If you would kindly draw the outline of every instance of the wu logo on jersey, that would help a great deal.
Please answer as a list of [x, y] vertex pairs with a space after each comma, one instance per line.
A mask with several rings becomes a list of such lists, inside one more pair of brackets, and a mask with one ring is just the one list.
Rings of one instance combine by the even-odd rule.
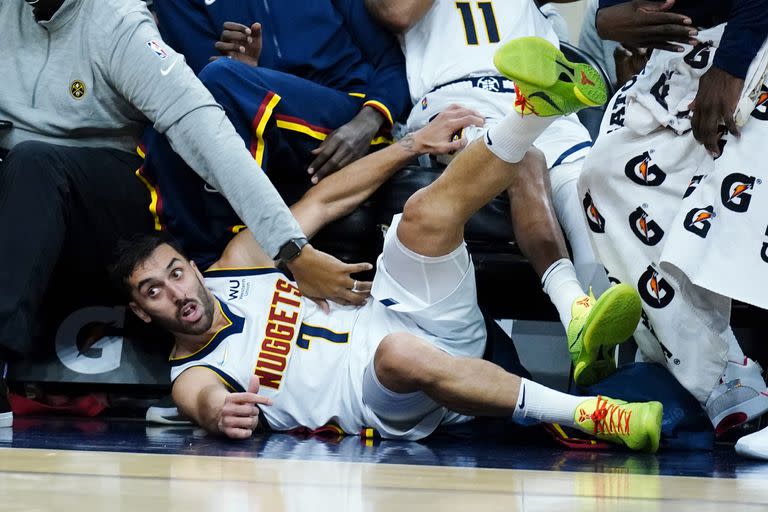
[[648, 266], [647, 269], [641, 276], [638, 283], [638, 290], [641, 297], [648, 306], [657, 309], [663, 308], [670, 304], [674, 296], [674, 291], [670, 284], [665, 279], [661, 278], [658, 273], [652, 266]]
[[588, 224], [591, 230], [596, 233], [605, 233], [605, 220], [601, 215], [595, 206], [589, 192], [587, 192], [583, 200], [583, 204]]
[[711, 227], [711, 221], [715, 216], [713, 206], [708, 206], [704, 208], [695, 208], [689, 211], [684, 220], [684, 228], [688, 231], [702, 238], [706, 238], [707, 235]]
[[721, 199], [725, 207], [734, 212], [742, 213], [748, 211], [752, 196], [749, 191], [754, 189], [755, 184], [761, 182], [754, 177], [748, 176], [741, 173], [734, 173], [727, 176], [723, 181], [721, 188]]
[[653, 164], [649, 152], [644, 153], [629, 160], [625, 166], [625, 175], [635, 183], [644, 186], [658, 186], [662, 184], [666, 178], [666, 175], [657, 165]]
[[229, 279], [228, 296], [229, 300], [243, 299], [248, 296], [250, 285], [246, 280], [242, 279]]
[[650, 218], [646, 211], [642, 207], [638, 207], [629, 217], [629, 222], [632, 232], [637, 236], [640, 241], [649, 246], [655, 246], [662, 239], [664, 232], [656, 222]]
[[752, 110], [751, 116], [757, 119], [762, 120], [768, 120], [768, 87], [762, 85], [760, 94], [758, 97], [757, 103], [753, 111]]
[[697, 175], [692, 177], [684, 194], [683, 198], [687, 198], [694, 192], [701, 182], [706, 175]]

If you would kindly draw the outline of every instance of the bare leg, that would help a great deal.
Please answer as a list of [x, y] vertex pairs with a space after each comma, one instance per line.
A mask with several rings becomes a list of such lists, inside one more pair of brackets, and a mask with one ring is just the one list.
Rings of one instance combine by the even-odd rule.
[[490, 152], [482, 140], [476, 140], [458, 155], [436, 181], [415, 193], [406, 203], [397, 233], [398, 238], [408, 249], [425, 256], [441, 256], [449, 253], [462, 243], [465, 222], [479, 209], [510, 186], [519, 167], [527, 164], [528, 159], [533, 158], [531, 150], [520, 163], [510, 163], [503, 161]]
[[[423, 339], [408, 333], [393, 333], [384, 338], [378, 348], [374, 358], [374, 370], [379, 384], [389, 391], [406, 396], [410, 393], [420, 392], [426, 395], [432, 402], [465, 415], [509, 417], [524, 424], [541, 421], [578, 427], [575, 416], [576, 408], [590, 397], [577, 397], [556, 391], [510, 373], [495, 364], [480, 359], [454, 356], [438, 349]], [[383, 407], [382, 403], [375, 404], [374, 407]], [[382, 416], [391, 411], [381, 411]]]
[[561, 393], [507, 372], [498, 366], [480, 359], [452, 356], [436, 348], [423, 339], [408, 333], [393, 333], [383, 339], [374, 356], [374, 369], [379, 385], [392, 392], [411, 398], [407, 393], [422, 392], [432, 401], [427, 406], [438, 404], [450, 410], [473, 416], [505, 416], [526, 424], [538, 421], [574, 427], [609, 441], [652, 452], [658, 448], [661, 426], [662, 410], [661, 403], [627, 404], [604, 397], [579, 397]]
[[540, 278], [553, 263], [561, 259], [569, 257], [564, 237], [553, 206], [550, 191], [549, 172], [542, 154], [538, 152], [529, 152], [529, 157], [518, 165], [512, 175], [512, 182], [507, 190], [510, 200], [511, 217], [516, 240], [522, 252], [527, 258]]
[[404, 394], [421, 390], [439, 404], [459, 413], [476, 416], [508, 416], [512, 414], [517, 403], [520, 388], [521, 378], [505, 371], [501, 367], [481, 359], [452, 356], [414, 335], [407, 333], [397, 333], [386, 337], [378, 347], [374, 360], [374, 368], [380, 383], [391, 391]]

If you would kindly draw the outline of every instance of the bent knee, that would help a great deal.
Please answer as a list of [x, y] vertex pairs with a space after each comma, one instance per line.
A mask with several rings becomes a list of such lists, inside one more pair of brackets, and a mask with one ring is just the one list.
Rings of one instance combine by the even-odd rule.
[[4, 161], [7, 162], [18, 160], [29, 162], [41, 162], [47, 160], [52, 160], [62, 147], [49, 143], [40, 141], [30, 141], [19, 142], [8, 153]]
[[37, 187], [52, 181], [59, 167], [56, 163], [62, 160], [61, 153], [63, 147], [52, 144], [38, 141], [24, 141], [13, 147], [2, 162], [2, 170], [0, 176], [5, 186], [17, 186], [28, 184]]
[[400, 393], [405, 393], [419, 390], [427, 377], [425, 348], [431, 348], [426, 342], [408, 333], [393, 333], [384, 337], [377, 349], [374, 356], [374, 369], [379, 382], [389, 390]]
[[220, 58], [206, 65], [201, 71], [198, 76], [200, 80], [215, 97], [218, 92], [231, 91], [233, 83], [238, 83], [246, 81], [251, 85], [263, 85], [264, 80], [263, 75], [269, 72], [264, 68], [254, 67], [236, 60], [227, 58]]
[[198, 77], [203, 84], [207, 87], [218, 85], [231, 79], [236, 73], [236, 68], [242, 63], [226, 58], [222, 58], [211, 62], [205, 66], [200, 72]]
[[405, 229], [415, 229], [424, 234], [424, 235], [443, 232], [446, 226], [454, 226], [456, 222], [454, 209], [445, 201], [435, 201], [431, 199], [431, 193], [430, 186], [419, 190], [412, 194], [406, 202], [403, 208], [401, 224]]

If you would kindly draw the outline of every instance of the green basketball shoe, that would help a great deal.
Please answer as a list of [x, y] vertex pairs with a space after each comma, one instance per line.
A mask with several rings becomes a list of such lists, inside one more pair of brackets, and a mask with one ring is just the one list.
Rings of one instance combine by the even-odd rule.
[[599, 72], [590, 65], [568, 61], [560, 50], [545, 39], [537, 37], [523, 37], [508, 41], [495, 52], [494, 64], [501, 73], [515, 82], [518, 98], [515, 104], [516, 109], [522, 113], [533, 113], [541, 117], [545, 117], [570, 114], [584, 108], [602, 105], [607, 101], [607, 88]]
[[630, 286], [622, 283], [611, 287], [596, 300], [592, 293], [575, 301], [572, 306], [572, 317], [567, 330], [568, 347], [574, 367], [574, 380], [581, 386], [589, 386], [601, 380], [614, 372], [616, 368], [614, 358], [615, 346], [626, 341], [634, 332], [642, 314], [642, 305], [638, 293]]
[[633, 450], [655, 453], [659, 445], [663, 412], [663, 405], [659, 402], [629, 403], [623, 401], [601, 396], [585, 400], [577, 408], [574, 415], [578, 428], [587, 433], [593, 434], [599, 439], [617, 444], [624, 445]]

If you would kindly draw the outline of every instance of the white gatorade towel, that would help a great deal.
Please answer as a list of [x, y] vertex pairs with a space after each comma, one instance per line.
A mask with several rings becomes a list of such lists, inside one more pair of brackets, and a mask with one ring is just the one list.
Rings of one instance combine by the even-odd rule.
[[768, 166], [761, 146], [768, 145], [768, 88], [765, 84], [766, 52], [765, 44], [750, 69], [736, 116], [742, 136], [726, 135], [721, 142], [722, 155], [714, 160], [693, 137], [688, 106], [696, 95], [699, 79], [709, 68], [723, 32], [723, 25], [699, 32], [700, 45], [686, 46], [684, 52], [655, 51], [644, 71], [622, 88], [609, 103], [599, 136], [585, 164], [578, 187], [596, 250], [612, 279], [634, 285], [643, 299], [644, 315], [636, 336], [643, 358], [664, 364], [688, 390], [704, 403], [725, 369], [731, 298], [768, 308], [768, 182]]

